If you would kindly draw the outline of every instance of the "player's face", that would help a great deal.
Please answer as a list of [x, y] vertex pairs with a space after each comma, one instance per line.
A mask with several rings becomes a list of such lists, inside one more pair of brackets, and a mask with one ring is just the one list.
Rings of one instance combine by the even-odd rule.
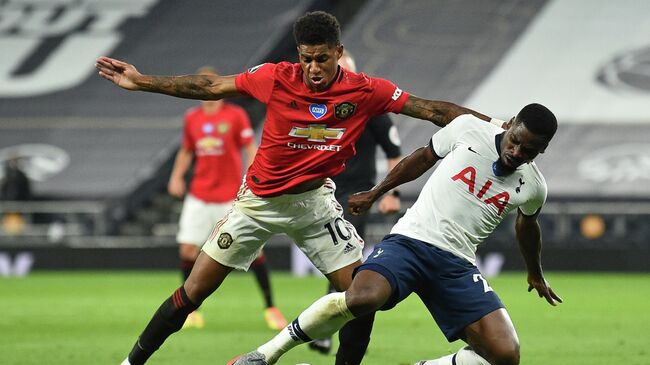
[[501, 143], [501, 150], [500, 161], [503, 166], [513, 170], [525, 163], [531, 162], [539, 153], [543, 153], [548, 144], [548, 140], [545, 137], [534, 134], [527, 129], [524, 124], [515, 120], [509, 121], [510, 128], [506, 131]]
[[298, 45], [298, 52], [299, 60], [304, 76], [304, 81], [311, 90], [316, 91], [324, 91], [329, 87], [337, 72], [338, 67], [337, 63], [342, 54], [343, 48], [341, 45], [333, 47], [325, 44], [319, 45]]

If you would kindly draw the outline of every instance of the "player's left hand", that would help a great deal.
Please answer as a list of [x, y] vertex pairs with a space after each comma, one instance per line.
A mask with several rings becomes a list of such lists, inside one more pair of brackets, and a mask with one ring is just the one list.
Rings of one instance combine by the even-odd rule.
[[366, 191], [362, 192], [356, 193], [348, 197], [348, 206], [349, 212], [353, 215], [360, 215], [364, 213], [369, 210], [376, 199], [375, 194], [371, 191]]
[[388, 214], [400, 212], [401, 204], [400, 198], [391, 194], [386, 194], [380, 201], [378, 207], [379, 212], [383, 214]]
[[534, 289], [536, 290], [540, 298], [544, 297], [550, 305], [556, 306], [559, 303], [563, 302], [561, 298], [553, 291], [548, 283], [543, 276], [529, 275], [528, 280], [529, 287], [528, 288], [528, 292], [530, 292]]

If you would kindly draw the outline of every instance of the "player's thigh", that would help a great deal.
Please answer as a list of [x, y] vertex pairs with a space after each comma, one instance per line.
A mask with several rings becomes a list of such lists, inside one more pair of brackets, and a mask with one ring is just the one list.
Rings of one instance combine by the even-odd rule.
[[477, 353], [493, 363], [518, 363], [519, 359], [519, 340], [512, 322], [505, 308], [501, 308], [487, 314], [477, 321], [467, 326], [463, 331], [463, 338], [472, 348]]
[[356, 275], [350, 286], [346, 291], [346, 303], [351, 312], [356, 316], [364, 315], [379, 310], [389, 300], [393, 292], [391, 285], [387, 278], [383, 275], [373, 270], [363, 270]]
[[424, 273], [424, 279], [427, 285], [422, 285], [416, 292], [428, 309], [444, 334], [450, 342], [460, 338], [467, 327], [493, 312], [504, 307], [498, 296], [489, 285], [474, 265], [448, 252], [433, 246], [429, 246], [429, 250], [420, 254], [428, 256], [426, 260], [431, 263]]
[[238, 207], [238, 202], [236, 202], [223, 219], [217, 222], [204, 245], [202, 249], [209, 256], [216, 261], [225, 266], [241, 270], [248, 270], [249, 266], [259, 254], [263, 245], [273, 234], [263, 223], [253, 218], [248, 215]]
[[178, 243], [195, 245], [200, 248], [208, 236], [215, 222], [211, 219], [209, 204], [198, 199], [189, 193], [184, 200], [179, 222], [179, 229], [176, 238]]
[[183, 285], [188, 296], [192, 302], [198, 305], [219, 287], [228, 274], [232, 271], [232, 267], [226, 266], [218, 262], [209, 256], [204, 252], [199, 254], [190, 275]]
[[[422, 284], [422, 268], [428, 266], [427, 262], [422, 260], [421, 255], [418, 251], [418, 246], [427, 245], [402, 235], [388, 235], [376, 246], [365, 261], [354, 271], [354, 279], [351, 287], [363, 295], [363, 291], [369, 291], [373, 298], [373, 304], [377, 309], [386, 310], [391, 309], [406, 298]], [[379, 290], [373, 290], [371, 286], [377, 286]], [[360, 283], [368, 283], [359, 287]]]
[[[362, 258], [363, 241], [352, 224], [345, 220], [340, 206], [334, 197], [334, 188], [327, 183], [322, 187], [316, 190], [306, 199], [302, 209], [298, 209], [293, 213], [294, 219], [292, 226], [288, 228], [288, 234], [311, 261], [317, 269], [326, 275], [356, 263]], [[347, 272], [351, 275], [351, 269]]]

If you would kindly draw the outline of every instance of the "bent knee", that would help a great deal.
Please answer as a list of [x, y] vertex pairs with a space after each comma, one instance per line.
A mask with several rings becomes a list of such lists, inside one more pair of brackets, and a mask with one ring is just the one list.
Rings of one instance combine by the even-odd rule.
[[379, 309], [383, 304], [380, 297], [373, 291], [352, 292], [348, 291], [346, 294], [346, 304], [348, 308], [356, 317], [370, 313], [375, 311]]
[[375, 311], [382, 307], [391, 296], [392, 290], [390, 285], [387, 280], [380, 274], [370, 270], [361, 270], [355, 277], [350, 287], [346, 292], [346, 303], [350, 311], [356, 316], [364, 315]]
[[388, 299], [389, 296], [376, 288], [366, 287], [361, 290], [353, 288], [346, 290], [346, 304], [351, 312], [357, 317], [363, 315], [376, 311], [381, 308]]
[[508, 343], [504, 343], [491, 350], [490, 363], [493, 365], [518, 365], [520, 362], [520, 347], [518, 341], [509, 341]]

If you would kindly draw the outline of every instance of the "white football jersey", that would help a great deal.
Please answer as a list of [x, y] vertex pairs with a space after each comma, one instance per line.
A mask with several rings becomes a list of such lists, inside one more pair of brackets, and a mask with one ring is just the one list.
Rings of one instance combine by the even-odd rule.
[[518, 208], [526, 215], [533, 215], [545, 203], [547, 192], [546, 182], [534, 162], [522, 165], [509, 175], [503, 176], [495, 176], [492, 165], [498, 158], [496, 136], [502, 133], [503, 129], [466, 113], [456, 118], [449, 124], [433, 135], [431, 143], [436, 155], [443, 158], [421, 191], [416, 202], [394, 226], [390, 233], [403, 235], [423, 241], [450, 252], [475, 264], [476, 260], [475, 252], [478, 245], [487, 238], [511, 210]]

